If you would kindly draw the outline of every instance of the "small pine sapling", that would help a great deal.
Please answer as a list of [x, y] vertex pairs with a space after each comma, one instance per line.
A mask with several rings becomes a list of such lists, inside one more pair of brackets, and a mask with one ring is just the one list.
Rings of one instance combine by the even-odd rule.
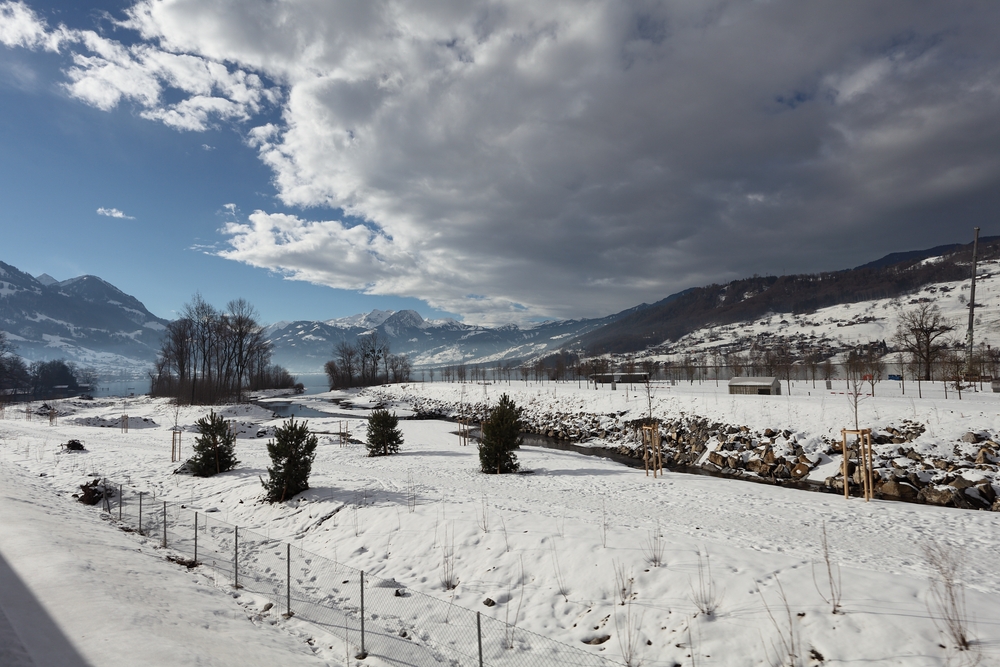
[[489, 410], [487, 420], [482, 427], [482, 439], [479, 445], [479, 454], [482, 472], [500, 474], [516, 472], [520, 467], [514, 450], [519, 449], [524, 440], [520, 436], [520, 421], [522, 410], [504, 393], [500, 398], [497, 405]]
[[223, 417], [211, 411], [209, 415], [200, 419], [196, 423], [199, 434], [195, 439], [192, 458], [188, 461], [188, 466], [195, 475], [202, 477], [210, 476], [233, 469], [239, 462], [235, 456], [235, 435]]
[[318, 441], [315, 434], [310, 433], [306, 422], [297, 423], [292, 419], [285, 422], [275, 430], [275, 438], [267, 442], [267, 449], [273, 465], [268, 468], [269, 480], [261, 480], [265, 490], [267, 502], [282, 502], [309, 488], [308, 480], [315, 457]]
[[398, 453], [399, 447], [404, 441], [401, 432], [398, 428], [398, 418], [384, 409], [375, 409], [370, 416], [367, 429], [367, 449], [370, 457], [389, 455]]

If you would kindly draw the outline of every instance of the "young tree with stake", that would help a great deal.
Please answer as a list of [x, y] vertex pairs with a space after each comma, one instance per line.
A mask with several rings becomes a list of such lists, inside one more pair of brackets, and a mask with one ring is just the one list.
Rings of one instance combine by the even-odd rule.
[[261, 480], [266, 492], [266, 499], [270, 502], [283, 502], [309, 488], [308, 481], [318, 442], [316, 435], [311, 433], [307, 426], [308, 422], [297, 423], [292, 419], [284, 422], [275, 432], [275, 438], [267, 443], [267, 449], [273, 465], [268, 468], [269, 480]]
[[507, 395], [503, 393], [497, 405], [490, 409], [487, 419], [482, 428], [482, 439], [479, 445], [479, 454], [482, 472], [500, 474], [516, 472], [519, 468], [515, 451], [524, 442], [520, 435], [520, 419], [522, 411]]
[[233, 469], [239, 462], [235, 457], [235, 435], [226, 421], [222, 416], [211, 411], [209, 415], [200, 419], [196, 423], [199, 433], [195, 440], [193, 447], [194, 454], [187, 464], [195, 475], [203, 477], [210, 476]]
[[399, 447], [403, 442], [403, 438], [398, 426], [398, 418], [384, 409], [375, 409], [370, 416], [367, 429], [367, 448], [370, 457], [390, 455], [398, 453]]

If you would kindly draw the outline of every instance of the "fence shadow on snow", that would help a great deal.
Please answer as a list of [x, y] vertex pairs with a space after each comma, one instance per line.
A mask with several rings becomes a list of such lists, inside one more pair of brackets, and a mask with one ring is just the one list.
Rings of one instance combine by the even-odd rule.
[[457, 667], [546, 667], [550, 666], [607, 667], [618, 663], [439, 599], [408, 589], [395, 581], [378, 578], [332, 560], [173, 503], [155, 500], [149, 493], [131, 491], [106, 479], [103, 487], [114, 491], [104, 494], [100, 507], [115, 520], [202, 566], [213, 568], [217, 577], [244, 591], [271, 601], [270, 613], [303, 620], [345, 640], [354, 656], [371, 655], [399, 667], [419, 667], [445, 664]]

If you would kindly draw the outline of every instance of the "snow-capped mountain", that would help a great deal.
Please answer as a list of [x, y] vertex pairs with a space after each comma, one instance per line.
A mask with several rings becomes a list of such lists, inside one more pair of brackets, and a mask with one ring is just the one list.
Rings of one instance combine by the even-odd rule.
[[388, 318], [394, 314], [394, 311], [386, 311], [375, 309], [370, 312], [365, 314], [358, 314], [342, 318], [328, 320], [325, 323], [329, 325], [341, 328], [345, 328], [358, 327], [366, 329], [370, 329], [379, 326]]
[[16, 347], [16, 352], [29, 361], [61, 358], [106, 370], [115, 368], [139, 370], [149, 365], [155, 358], [163, 332], [168, 321], [151, 314], [139, 300], [98, 277], [89, 275], [74, 278], [60, 282], [45, 274], [36, 278], [0, 261], [0, 327]]
[[273, 360], [294, 373], [321, 372], [324, 363], [334, 357], [334, 349], [341, 342], [354, 343], [359, 336], [378, 332], [389, 340], [392, 354], [407, 354], [414, 366], [466, 363], [487, 363], [499, 360], [524, 359], [560, 349], [571, 339], [604, 326], [631, 311], [600, 319], [545, 322], [529, 328], [507, 325], [493, 328], [462, 324], [451, 319], [426, 320], [414, 310], [390, 311], [375, 310], [370, 313], [326, 321], [283, 322], [269, 327], [267, 334], [274, 347]]

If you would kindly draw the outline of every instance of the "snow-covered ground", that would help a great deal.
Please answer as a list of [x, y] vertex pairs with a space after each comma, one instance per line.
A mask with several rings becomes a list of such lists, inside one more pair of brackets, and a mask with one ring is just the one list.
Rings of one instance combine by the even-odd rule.
[[[239, 469], [206, 480], [175, 474], [170, 458], [171, 427], [183, 428], [185, 453], [192, 443], [191, 425], [207, 411], [145, 398], [114, 402], [62, 402], [56, 423], [8, 408], [0, 427], [4, 488], [0, 501], [0, 550], [81, 654], [96, 664], [107, 662], [109, 647], [131, 646], [129, 636], [153, 635], [148, 652], [129, 664], [184, 664], [183, 643], [192, 643], [212, 657], [202, 664], [237, 664], [227, 655], [229, 638], [214, 645], [198, 624], [200, 617], [237, 643], [288, 652], [288, 659], [251, 659], [242, 664], [345, 664], [345, 648], [295, 618], [256, 625], [229, 588], [196, 569], [190, 573], [158, 557], [154, 544], [120, 532], [68, 497], [94, 472], [191, 508], [218, 509], [218, 517], [430, 595], [597, 654], [623, 663], [631, 642], [633, 665], [788, 665], [789, 644], [801, 665], [903, 665], [1000, 664], [1000, 570], [997, 566], [1000, 513], [852, 498], [673, 472], [657, 478], [599, 457], [525, 446], [518, 454], [525, 474], [494, 476], [479, 474], [475, 446], [461, 447], [453, 423], [437, 420], [401, 421], [405, 442], [398, 456], [370, 459], [360, 443], [341, 448], [335, 435], [345, 422], [355, 440], [363, 440], [366, 408], [383, 401], [405, 416], [416, 402], [443, 405], [495, 401], [504, 390], [534, 415], [559, 414], [607, 425], [643, 416], [649, 408], [643, 391], [577, 389], [576, 383], [467, 386], [436, 384], [386, 387], [360, 395], [332, 394], [296, 398], [304, 408], [354, 417], [308, 418], [321, 437], [309, 490], [287, 504], [262, 505], [259, 477], [269, 464], [264, 443], [253, 427], [275, 426], [270, 409], [233, 407], [224, 414], [248, 425], [238, 443]], [[730, 397], [712, 383], [658, 386], [653, 395], [654, 413], [664, 419], [686, 414], [757, 429], [787, 430], [805, 449], [854, 423], [846, 397], [799, 382], [788, 397]], [[926, 427], [908, 446], [925, 453], [951, 453], [967, 430], [995, 438], [1000, 429], [994, 394], [967, 394], [946, 400], [925, 384], [923, 398], [895, 396], [889, 382], [861, 403], [860, 425], [879, 428], [908, 419]], [[934, 541], [959, 559], [965, 602], [960, 618], [972, 640], [972, 651], [958, 651], [946, 632], [931, 589], [936, 573], [924, 553]], [[840, 572], [842, 614], [833, 614], [821, 539], [825, 528], [833, 570]], [[454, 544], [456, 589], [447, 591], [441, 582], [443, 551]], [[44, 559], [32, 556], [42, 538], [28, 530], [33, 525], [54, 537]], [[146, 428], [100, 428], [123, 413]], [[86, 453], [63, 453], [58, 445], [72, 437], [84, 441]], [[699, 610], [699, 598], [715, 598], [714, 615]], [[108, 595], [86, 594], [111, 578]], [[77, 578], [85, 584], [78, 594], [62, 590]], [[351, 399], [353, 410], [328, 402], [334, 397]], [[412, 488], [418, 498], [412, 513], [406, 500]], [[181, 627], [174, 638], [162, 627]]]

